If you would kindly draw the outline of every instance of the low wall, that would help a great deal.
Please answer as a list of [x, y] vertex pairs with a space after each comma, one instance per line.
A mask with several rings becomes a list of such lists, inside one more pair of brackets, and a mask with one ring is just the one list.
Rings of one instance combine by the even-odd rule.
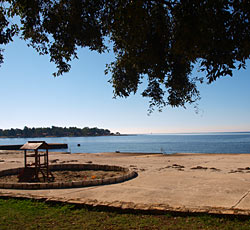
[[[69, 188], [86, 187], [90, 186], [105, 185], [124, 182], [125, 181], [136, 177], [137, 173], [129, 169], [118, 166], [103, 165], [89, 164], [60, 164], [56, 165], [50, 165], [50, 169], [53, 173], [53, 171], [67, 170], [71, 171], [92, 170], [115, 171], [121, 171], [125, 173], [121, 176], [118, 176], [109, 178], [101, 179], [97, 179], [77, 181], [67, 182], [52, 182], [30, 183], [20, 183], [22, 182], [14, 183], [6, 183], [0, 182], [0, 188], [7, 189], [50, 189]], [[19, 174], [23, 167], [17, 168], [4, 170], [0, 171], [0, 177], [2, 176], [15, 175]]]

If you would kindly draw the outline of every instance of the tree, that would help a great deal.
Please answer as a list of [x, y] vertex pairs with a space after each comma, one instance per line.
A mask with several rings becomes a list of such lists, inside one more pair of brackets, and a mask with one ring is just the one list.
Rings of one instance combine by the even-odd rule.
[[[132, 93], [136, 93], [141, 82], [146, 79], [148, 83], [147, 87], [142, 93], [142, 97], [150, 97], [150, 109], [157, 107], [161, 108], [166, 105], [170, 105], [174, 107], [183, 106], [187, 103], [192, 103], [199, 99], [199, 92], [196, 83], [205, 81], [210, 83], [221, 77], [232, 76], [232, 70], [244, 68], [250, 53], [250, 2], [246, 0], [159, 0], [54, 0], [0, 0], [0, 44], [4, 45], [12, 41], [13, 36], [18, 35], [25, 40], [42, 55], [50, 55], [50, 60], [56, 64], [58, 70], [53, 76], [58, 76], [70, 70], [70, 62], [73, 58], [77, 58], [77, 49], [83, 46], [101, 53], [109, 50], [104, 41], [109, 40], [113, 43], [113, 50], [116, 56], [115, 61], [109, 64], [105, 72], [111, 74], [110, 82], [114, 89], [114, 96], [127, 97]], [[191, 76], [194, 65], [204, 74], [205, 78]], [[20, 25], [10, 23], [12, 17], [20, 17]], [[0, 61], [4, 60], [0, 49]]]
[[95, 128], [90, 128], [86, 127], [81, 129], [82, 128], [72, 127], [66, 128], [65, 126], [64, 128], [60, 127], [52, 126], [51, 128], [47, 127], [48, 128], [28, 128], [26, 125], [23, 130], [19, 129], [12, 129], [14, 128], [4, 130], [0, 129], [0, 136], [5, 137], [43, 137], [52, 136], [59, 137], [72, 136], [76, 137], [87, 136], [101, 136], [114, 135], [107, 129], [101, 129], [94, 127]]

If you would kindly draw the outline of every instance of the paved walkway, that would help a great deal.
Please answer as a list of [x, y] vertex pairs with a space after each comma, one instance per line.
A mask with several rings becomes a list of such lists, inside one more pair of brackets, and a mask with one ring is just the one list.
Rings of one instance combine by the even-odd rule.
[[[139, 173], [137, 178], [118, 184], [83, 188], [69, 189], [33, 190], [20, 190], [0, 189], [0, 196], [14, 196], [39, 198], [76, 203], [82, 203], [92, 205], [106, 205], [111, 207], [130, 208], [146, 210], [167, 210], [191, 212], [206, 212], [232, 214], [236, 213], [250, 215], [250, 167], [250, 154], [193, 154], [163, 155], [111, 154], [107, 153], [99, 154], [60, 154], [56, 153], [50, 155], [50, 159], [57, 163], [88, 163], [116, 165], [123, 166], [136, 170]], [[0, 154], [0, 169], [19, 167], [23, 165], [22, 154]]]

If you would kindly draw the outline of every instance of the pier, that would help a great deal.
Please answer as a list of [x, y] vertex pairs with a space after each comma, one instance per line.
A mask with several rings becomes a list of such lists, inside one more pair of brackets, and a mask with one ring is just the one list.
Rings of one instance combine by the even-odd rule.
[[[48, 143], [49, 147], [49, 149], [67, 149], [68, 147], [68, 145], [67, 144], [59, 143]], [[0, 145], [0, 150], [20, 150], [20, 147], [24, 145]]]

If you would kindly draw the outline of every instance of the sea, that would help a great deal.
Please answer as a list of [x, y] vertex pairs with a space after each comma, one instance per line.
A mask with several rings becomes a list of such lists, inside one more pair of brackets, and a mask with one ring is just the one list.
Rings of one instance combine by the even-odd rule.
[[68, 144], [68, 149], [61, 149], [55, 151], [64, 151], [72, 153], [87, 153], [110, 152], [126, 152], [149, 153], [161, 153], [165, 154], [184, 153], [250, 153], [250, 132], [228, 132], [224, 133], [193, 133], [171, 134], [150, 134], [110, 136], [86, 137], [58, 137], [36, 138], [0, 138], [0, 145], [16, 145], [23, 144], [30, 140], [40, 140], [45, 141], [48, 143], [64, 143]]

